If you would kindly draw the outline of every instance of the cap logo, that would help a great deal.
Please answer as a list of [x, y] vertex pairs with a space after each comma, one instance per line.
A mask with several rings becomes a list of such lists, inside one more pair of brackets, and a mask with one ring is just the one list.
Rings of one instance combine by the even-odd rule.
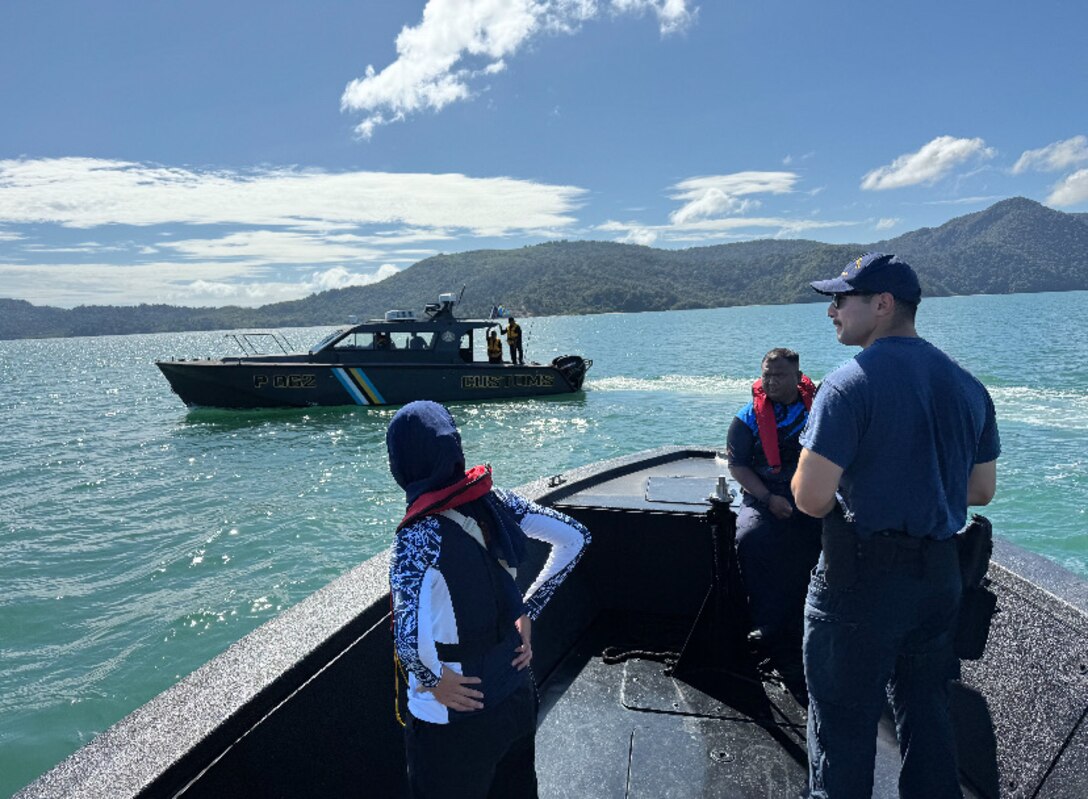
[[[862, 261], [864, 256], [860, 257], [854, 262], [853, 271], [857, 271], [860, 270]], [[840, 277], [847, 278], [851, 270], [848, 268], [841, 273]]]

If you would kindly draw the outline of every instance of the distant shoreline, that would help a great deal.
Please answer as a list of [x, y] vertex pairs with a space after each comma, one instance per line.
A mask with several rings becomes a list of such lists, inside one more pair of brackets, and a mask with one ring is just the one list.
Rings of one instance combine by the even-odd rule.
[[0, 340], [337, 325], [350, 317], [376, 318], [393, 308], [419, 308], [451, 290], [464, 295], [457, 315], [485, 319], [495, 304], [517, 309], [523, 317], [679, 310], [819, 302], [808, 284], [835, 274], [862, 251], [892, 252], [912, 264], [920, 276], [924, 297], [1016, 294], [1088, 290], [1088, 214], [1064, 213], [1020, 197], [997, 202], [984, 211], [955, 218], [937, 228], [925, 228], [871, 244], [831, 245], [812, 241], [766, 239], [676, 250], [600, 241], [559, 241], [507, 250], [483, 250], [429, 257], [377, 283], [323, 292], [298, 300], [250, 308], [235, 306], [193, 308], [173, 305], [81, 306], [69, 309], [33, 305], [25, 300], [0, 299]]

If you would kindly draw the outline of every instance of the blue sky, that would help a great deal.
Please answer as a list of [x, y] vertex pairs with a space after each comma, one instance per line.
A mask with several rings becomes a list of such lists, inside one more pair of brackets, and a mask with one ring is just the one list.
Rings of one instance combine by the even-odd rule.
[[434, 253], [521, 246], [556, 239], [606, 240], [678, 248], [770, 237], [866, 243], [946, 221], [1019, 194], [1064, 211], [1088, 212], [1088, 5], [1063, 1], [864, 2], [657, 0], [385, 0], [331, 1], [11, 0], [0, 5], [0, 295], [44, 305], [116, 304], [259, 305], [380, 279]]

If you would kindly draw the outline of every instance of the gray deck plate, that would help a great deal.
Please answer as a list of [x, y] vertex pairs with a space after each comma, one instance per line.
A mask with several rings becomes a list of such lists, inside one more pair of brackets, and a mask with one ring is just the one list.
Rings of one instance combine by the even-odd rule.
[[805, 720], [802, 709], [781, 687], [768, 683], [761, 684], [766, 697], [766, 703], [755, 707], [741, 709], [729, 703], [730, 694], [750, 694], [755, 686], [743, 678], [716, 675], [711, 678], [723, 684], [721, 692], [713, 696], [684, 681], [665, 674], [663, 664], [631, 658], [625, 663], [620, 701], [627, 709], [697, 716], [732, 721], [752, 722], [757, 719], [761, 722], [792, 729], [797, 740], [804, 746]]
[[610, 479], [568, 496], [556, 503], [556, 507], [606, 507], [619, 509], [669, 512], [700, 513], [700, 506], [707, 506], [706, 496], [714, 490], [719, 475], [725, 474], [725, 467], [708, 458], [690, 458], [667, 463], [634, 473]]
[[[776, 799], [801, 796], [807, 779], [806, 763], [790, 756], [766, 727], [747, 721], [628, 709], [622, 704], [625, 665], [607, 665], [597, 658], [566, 663], [567, 674], [552, 679], [541, 696], [541, 715], [537, 739], [537, 767], [541, 799], [659, 799], [769, 797]], [[898, 752], [892, 725], [885, 719], [878, 732], [877, 761], [875, 765], [874, 799], [897, 798]], [[691, 707], [714, 708], [716, 699], [688, 697]], [[786, 727], [779, 728], [803, 746], [803, 730]], [[661, 664], [642, 662], [648, 672]]]
[[703, 509], [709, 506], [708, 496], [714, 492], [718, 480], [714, 477], [651, 476], [647, 478], [645, 497], [648, 502], [670, 503], [703, 507]]

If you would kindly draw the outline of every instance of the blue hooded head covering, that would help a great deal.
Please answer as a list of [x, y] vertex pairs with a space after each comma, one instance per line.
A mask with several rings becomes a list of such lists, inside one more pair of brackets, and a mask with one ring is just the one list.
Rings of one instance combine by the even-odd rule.
[[[387, 430], [386, 440], [391, 474], [406, 494], [406, 504], [410, 505], [424, 494], [450, 486], [465, 478], [465, 462], [460, 434], [448, 409], [440, 404], [425, 400], [408, 403], [396, 413]], [[515, 569], [525, 554], [527, 538], [516, 518], [491, 492], [482, 497], [459, 506], [457, 510], [475, 519], [487, 533], [490, 551]]]
[[388, 428], [386, 438], [391, 474], [406, 494], [407, 504], [411, 504], [423, 494], [449, 486], [464, 477], [465, 463], [460, 434], [448, 409], [438, 403], [427, 401], [417, 401], [404, 406], [394, 417]]

